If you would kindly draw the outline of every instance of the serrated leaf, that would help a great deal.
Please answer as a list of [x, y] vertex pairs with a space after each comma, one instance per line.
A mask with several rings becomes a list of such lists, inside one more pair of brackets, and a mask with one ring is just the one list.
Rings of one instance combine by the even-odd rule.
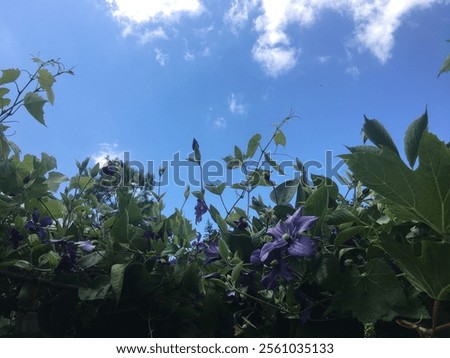
[[2, 70], [2, 75], [0, 78], [0, 85], [13, 82], [17, 80], [20, 75], [21, 71], [18, 69], [4, 69], [6, 70]]
[[255, 154], [258, 147], [260, 143], [261, 137], [261, 135], [259, 134], [255, 134], [249, 141], [247, 146], [246, 155], [247, 158], [251, 158]]
[[411, 123], [406, 132], [404, 140], [405, 153], [408, 161], [412, 169], [414, 165], [418, 156], [418, 152], [420, 143], [423, 133], [427, 130], [428, 124], [428, 115], [426, 110], [424, 114], [420, 117]]
[[44, 116], [43, 106], [47, 101], [42, 97], [39, 94], [30, 92], [24, 96], [24, 105], [28, 112], [40, 123], [44, 125], [45, 125]]
[[286, 144], [286, 139], [284, 134], [279, 128], [274, 135], [274, 140], [276, 145], [282, 145], [284, 147]]
[[382, 124], [378, 120], [374, 119], [369, 119], [364, 115], [365, 121], [363, 128], [363, 131], [369, 140], [379, 147], [384, 146], [388, 147], [398, 155], [399, 155], [398, 150], [389, 133]]
[[397, 279], [394, 272], [386, 263], [379, 259], [373, 259], [368, 262], [365, 272], [361, 273], [355, 268], [345, 274], [345, 278], [343, 286], [343, 295], [340, 304], [342, 311], [351, 311], [353, 316], [358, 319], [361, 323], [374, 323], [389, 313], [391, 309], [401, 302], [404, 302], [405, 298], [400, 282]]
[[64, 174], [54, 171], [53, 171], [48, 174], [48, 179], [46, 180], [46, 184], [47, 184], [50, 191], [55, 192], [57, 191], [61, 183], [62, 183], [69, 180]]
[[355, 153], [341, 156], [346, 162], [356, 179], [360, 181], [367, 187], [384, 197], [385, 203], [393, 213], [403, 220], [415, 220], [426, 224], [444, 236], [449, 235], [450, 231], [450, 150], [433, 134], [424, 131], [419, 148], [419, 167], [413, 171], [389, 148], [384, 148], [379, 154], [367, 153]]
[[428, 296], [436, 300], [450, 300], [450, 243], [435, 242], [423, 240], [422, 245], [421, 255], [417, 256], [413, 254], [408, 246], [398, 243], [393, 237], [380, 237], [381, 245], [384, 250], [389, 254], [406, 275], [406, 277], [417, 290], [427, 293]]
[[54, 102], [54, 93], [52, 89], [52, 86], [55, 82], [56, 81], [54, 77], [47, 69], [43, 68], [41, 68], [38, 73], [38, 82], [39, 84], [46, 93], [47, 95], [48, 100], [52, 105]]

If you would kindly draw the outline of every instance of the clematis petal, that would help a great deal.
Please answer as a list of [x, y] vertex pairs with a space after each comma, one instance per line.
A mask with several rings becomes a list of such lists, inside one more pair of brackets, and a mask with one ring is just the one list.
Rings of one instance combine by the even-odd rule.
[[286, 219], [285, 223], [289, 226], [290, 235], [293, 237], [299, 233], [303, 233], [309, 229], [315, 224], [319, 217], [313, 216], [303, 216], [303, 206], [301, 206], [296, 212]]
[[305, 257], [314, 255], [316, 250], [312, 241], [309, 237], [305, 236], [299, 236], [299, 237], [291, 242], [288, 248], [288, 252], [291, 256], [298, 257]]
[[53, 222], [52, 218], [47, 216], [45, 217], [44, 217], [38, 222], [42, 225], [41, 226], [45, 227], [51, 225]]
[[257, 266], [262, 265], [262, 263], [260, 257], [261, 250], [259, 249], [257, 249], [253, 251], [250, 257], [250, 261], [253, 265]]
[[271, 242], [265, 243], [261, 249], [260, 255], [260, 259], [262, 263], [267, 263], [273, 260], [275, 256], [279, 256], [283, 248], [287, 246], [288, 242], [285, 240], [280, 239], [276, 239]]

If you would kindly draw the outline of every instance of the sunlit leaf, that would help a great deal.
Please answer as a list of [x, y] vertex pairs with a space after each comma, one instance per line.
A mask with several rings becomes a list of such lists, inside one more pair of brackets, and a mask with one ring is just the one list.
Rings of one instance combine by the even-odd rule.
[[28, 112], [39, 122], [44, 125], [45, 125], [44, 116], [43, 106], [47, 101], [42, 97], [39, 94], [30, 92], [24, 96], [24, 105]]
[[17, 80], [20, 75], [21, 71], [18, 69], [4, 69], [6, 70], [2, 70], [2, 75], [0, 78], [0, 85], [13, 82]]
[[38, 73], [38, 82], [39, 84], [46, 93], [47, 95], [48, 100], [52, 105], [54, 102], [54, 93], [52, 89], [52, 85], [55, 83], [55, 79], [53, 75], [46, 69], [45, 68], [41, 68]]

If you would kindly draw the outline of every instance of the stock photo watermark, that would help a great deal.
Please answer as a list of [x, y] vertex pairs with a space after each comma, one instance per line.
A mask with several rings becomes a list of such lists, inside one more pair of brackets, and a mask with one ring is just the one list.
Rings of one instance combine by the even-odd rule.
[[[199, 188], [202, 184], [217, 186], [225, 183], [227, 187], [235, 184], [248, 185], [251, 180], [251, 183], [259, 182], [259, 177], [263, 175], [268, 185], [275, 186], [290, 180], [297, 186], [300, 179], [305, 184], [310, 184], [309, 179], [311, 174], [319, 175], [330, 179], [338, 184], [345, 185], [340, 172], [345, 166], [345, 161], [339, 158], [334, 157], [332, 150], [326, 150], [323, 161], [317, 160], [309, 160], [301, 163], [301, 169], [298, 162], [293, 160], [276, 161], [277, 169], [270, 163], [266, 161], [247, 160], [234, 165], [233, 169], [228, 168], [226, 162], [222, 160], [206, 160], [200, 163], [196, 163], [191, 160], [182, 158], [180, 152], [175, 152], [171, 160], [162, 160], [159, 164], [152, 160], [144, 162], [137, 160], [131, 160], [130, 152], [123, 152], [123, 160], [109, 160], [102, 168], [103, 175], [101, 185], [106, 186], [140, 186], [151, 185], [161, 187], [166, 187], [174, 185], [182, 187], [190, 186]], [[158, 173], [158, 175], [148, 175], [148, 173]]]

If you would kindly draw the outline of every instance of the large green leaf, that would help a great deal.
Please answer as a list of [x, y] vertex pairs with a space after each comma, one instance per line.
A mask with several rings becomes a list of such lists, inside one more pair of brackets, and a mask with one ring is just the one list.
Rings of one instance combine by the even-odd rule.
[[414, 171], [406, 166], [401, 160], [398, 155], [385, 146], [379, 154], [359, 152], [340, 156], [346, 160], [356, 179], [361, 181], [364, 185], [385, 197], [389, 209], [400, 218], [406, 220], [414, 220], [425, 223], [444, 236], [449, 235], [450, 231], [450, 149], [434, 135], [424, 131], [419, 148], [419, 167]]
[[116, 297], [116, 300], [119, 301], [121, 297], [122, 293], [123, 286], [126, 267], [127, 267], [126, 264], [114, 264], [111, 268], [111, 286]]
[[333, 305], [342, 312], [351, 311], [353, 316], [358, 319], [361, 323], [373, 323], [381, 319], [389, 313], [391, 309], [401, 303], [405, 301], [405, 295], [398, 279], [396, 278], [395, 273], [385, 262], [380, 259], [372, 259], [367, 263], [366, 272], [360, 272], [355, 267], [351, 270], [345, 273], [342, 289], [342, 295]]
[[44, 116], [43, 106], [47, 101], [37, 93], [29, 92], [24, 97], [24, 103], [25, 107], [30, 114], [39, 122], [44, 125], [45, 125]]
[[61, 183], [62, 183], [69, 180], [64, 174], [54, 171], [53, 171], [48, 174], [48, 179], [46, 180], [46, 184], [47, 184], [50, 191], [55, 192], [57, 191]]
[[428, 296], [436, 300], [450, 300], [450, 244], [440, 242], [422, 241], [422, 251], [419, 257], [413, 254], [408, 246], [398, 243], [393, 237], [380, 237], [382, 247], [395, 261], [400, 268], [405, 272], [407, 278], [415, 288], [421, 292], [426, 292]]

